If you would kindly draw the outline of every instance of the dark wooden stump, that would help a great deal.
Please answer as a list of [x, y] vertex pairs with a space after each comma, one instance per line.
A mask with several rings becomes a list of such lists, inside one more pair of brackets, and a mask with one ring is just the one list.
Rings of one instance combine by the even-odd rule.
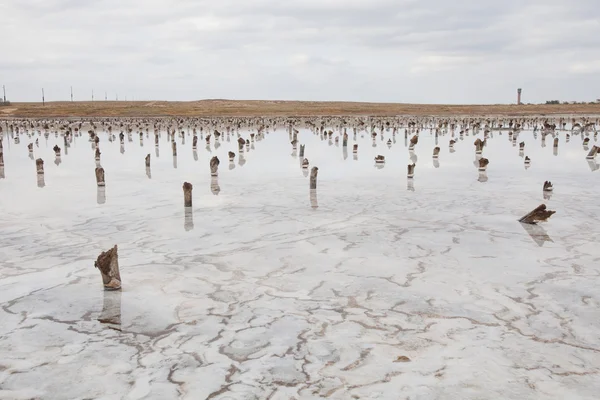
[[147, 155], [145, 158], [145, 165], [148, 169], [151, 165], [151, 156], [152, 155], [148, 154]]
[[184, 198], [184, 207], [192, 207], [192, 193], [193, 187], [192, 183], [184, 182], [183, 186]]
[[211, 176], [217, 176], [218, 174], [218, 167], [220, 163], [220, 162], [217, 156], [215, 156], [210, 160], [210, 164]]
[[317, 168], [316, 166], [311, 169], [310, 180], [310, 189], [317, 189], [317, 184], [318, 166]]
[[557, 212], [549, 210], [547, 210], [546, 204], [542, 204], [537, 207], [532, 211], [520, 219], [519, 218], [519, 222], [529, 224], [535, 224], [539, 222], [545, 221]]
[[43, 159], [39, 158], [36, 161], [36, 169], [38, 174], [44, 174], [44, 163]]
[[97, 186], [105, 186], [105, 172], [103, 168], [102, 167], [98, 167], [95, 169], [95, 173], [97, 184]]
[[95, 262], [94, 266], [100, 270], [105, 290], [120, 290], [122, 282], [120, 275], [118, 259], [118, 249], [116, 244], [113, 248], [100, 254]]

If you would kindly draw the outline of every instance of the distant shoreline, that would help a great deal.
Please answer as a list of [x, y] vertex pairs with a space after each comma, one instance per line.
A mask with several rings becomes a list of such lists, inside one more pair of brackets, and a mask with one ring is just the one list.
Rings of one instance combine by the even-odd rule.
[[399, 115], [432, 116], [455, 116], [472, 115], [483, 116], [504, 115], [508, 116], [557, 115], [600, 115], [600, 103], [584, 104], [530, 105], [449, 105], [389, 103], [333, 102], [289, 101], [228, 100], [202, 100], [185, 102], [165, 101], [123, 101], [47, 102], [43, 107], [41, 103], [13, 103], [7, 106], [0, 106], [0, 118], [48, 118], [111, 117], [254, 117], [286, 116], [295, 117], [320, 116], [395, 116]]

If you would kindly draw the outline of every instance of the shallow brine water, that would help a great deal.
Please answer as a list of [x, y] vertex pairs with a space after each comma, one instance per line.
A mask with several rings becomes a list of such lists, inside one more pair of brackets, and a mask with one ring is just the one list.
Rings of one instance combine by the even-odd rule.
[[[437, 138], [428, 130], [421, 133], [413, 155], [401, 129], [394, 137], [390, 129], [372, 140], [368, 132], [349, 133], [348, 149], [303, 128], [297, 137], [311, 166], [319, 166], [317, 196], [312, 196], [297, 153], [293, 151], [287, 129], [281, 127], [252, 142], [240, 163], [235, 132], [206, 148], [202, 138], [194, 155], [191, 132], [177, 137], [178, 155], [175, 160], [165, 131], [156, 149], [152, 131], [140, 141], [137, 132], [121, 148], [118, 137], [110, 143], [106, 132], [99, 132], [102, 165], [106, 172], [106, 189], [96, 188], [94, 151], [87, 135], [74, 138], [66, 153], [60, 135], [20, 135], [20, 144], [4, 132], [4, 176], [0, 184], [0, 398], [86, 399], [206, 399], [362, 399], [596, 399], [600, 390], [600, 280], [598, 164], [587, 160], [581, 136], [558, 132], [559, 148], [554, 152], [553, 137], [522, 130], [514, 143], [506, 130], [491, 132], [482, 155], [490, 160], [486, 175], [478, 173], [473, 141], [484, 134], [455, 137], [454, 153], [449, 150], [450, 133]], [[99, 253], [118, 244], [123, 291], [105, 292], [94, 262]], [[543, 202], [558, 213], [537, 227], [523, 225], [516, 220]], [[183, 181], [194, 184], [192, 212], [183, 210]], [[210, 178], [209, 159], [216, 154], [221, 162], [217, 181]], [[36, 180], [35, 158], [45, 160], [43, 183]], [[549, 179], [556, 187], [550, 199], [544, 199], [542, 183]], [[412, 183], [406, 176], [411, 157], [417, 161]], [[60, 163], [55, 163], [54, 144], [63, 148]], [[373, 158], [384, 154], [386, 163], [378, 168]], [[26, 144], [39, 140], [30, 159]], [[152, 154], [150, 171], [143, 166], [146, 154]], [[431, 157], [436, 143], [441, 149], [438, 161]], [[228, 163], [227, 151], [236, 152], [235, 163]], [[518, 154], [520, 141], [526, 142], [523, 155]], [[526, 170], [523, 156], [532, 158]], [[598, 145], [592, 131], [590, 146]], [[351, 146], [359, 144], [357, 157]]]

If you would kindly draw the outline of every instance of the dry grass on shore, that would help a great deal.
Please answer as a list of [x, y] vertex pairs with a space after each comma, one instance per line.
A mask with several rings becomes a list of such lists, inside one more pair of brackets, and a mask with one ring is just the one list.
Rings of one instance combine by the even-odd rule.
[[202, 100], [187, 102], [157, 101], [107, 101], [85, 102], [48, 102], [43, 107], [41, 103], [13, 103], [9, 106], [0, 108], [0, 118], [5, 117], [122, 117], [198, 116], [295, 116], [362, 115], [384, 116], [403, 115], [539, 115], [566, 114], [600, 114], [600, 104], [521, 105], [438, 105], [387, 103], [327, 102], [282, 101]]

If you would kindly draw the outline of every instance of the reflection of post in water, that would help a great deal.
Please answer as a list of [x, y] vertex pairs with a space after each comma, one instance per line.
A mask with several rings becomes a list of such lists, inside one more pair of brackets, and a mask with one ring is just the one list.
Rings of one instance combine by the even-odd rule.
[[408, 179], [407, 182], [407, 190], [410, 191], [414, 192], [415, 190], [414, 183], [414, 179]]
[[97, 204], [105, 204], [106, 200], [106, 190], [105, 186], [97, 186]]
[[157, 145], [155, 149], [155, 154], [158, 159], [159, 156], [159, 152], [160, 154], [159, 148]]
[[103, 308], [101, 314], [98, 318], [98, 322], [106, 325], [110, 328], [120, 331], [121, 329], [121, 301], [122, 291], [104, 291], [103, 304]]
[[520, 223], [521, 225], [526, 231], [533, 240], [537, 243], [539, 247], [543, 246], [545, 242], [553, 242], [553, 241], [542, 226], [535, 224]]
[[481, 171], [480, 169], [479, 174], [478, 181], [483, 183], [488, 181], [488, 179], [487, 172], [485, 170]]
[[184, 228], [187, 232], [194, 229], [193, 216], [193, 208], [191, 207], [184, 207]]
[[597, 171], [600, 167], [598, 163], [594, 160], [593, 159], [591, 160], [587, 160], [588, 165], [591, 171], [592, 172]]
[[[5, 179], [5, 173], [4, 166], [0, 166], [0, 179]], [[1, 152], [0, 154], [2, 154]]]
[[245, 165], [246, 161], [243, 151], [239, 153], [238, 161], [238, 165], [242, 167], [243, 166]]
[[316, 209], [318, 208], [318, 204], [317, 193], [316, 189], [311, 189], [310, 192], [310, 200], [311, 208]]
[[173, 156], [173, 168], [175, 168], [176, 170], [177, 166], [177, 156]]
[[218, 177], [216, 176], [212, 176], [211, 179], [211, 193], [212, 191], [213, 195], [217, 195], [219, 194], [221, 189], [220, 188], [218, 181]]
[[347, 146], [343, 146], [343, 159], [346, 160], [348, 156], [348, 150]]

